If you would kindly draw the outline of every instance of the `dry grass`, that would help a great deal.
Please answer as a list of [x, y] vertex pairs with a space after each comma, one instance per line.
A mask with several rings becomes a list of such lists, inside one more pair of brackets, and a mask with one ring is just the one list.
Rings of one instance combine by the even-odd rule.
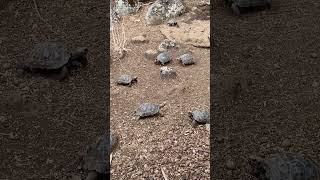
[[119, 22], [121, 23], [114, 24], [112, 29], [111, 30], [111, 40], [112, 40], [111, 44], [112, 48], [111, 46], [112, 55], [117, 59], [122, 59], [125, 55], [127, 51], [129, 51], [131, 50], [126, 48], [127, 43], [127, 39], [125, 30], [123, 22]]

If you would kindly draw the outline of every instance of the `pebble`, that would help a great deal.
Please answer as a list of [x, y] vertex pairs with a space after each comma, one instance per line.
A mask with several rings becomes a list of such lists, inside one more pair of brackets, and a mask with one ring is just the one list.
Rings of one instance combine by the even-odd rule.
[[132, 38], [132, 42], [136, 43], [140, 43], [148, 41], [147, 40], [145, 36], [139, 35], [141, 36], [137, 36]]
[[231, 170], [234, 170], [235, 168], [235, 163], [231, 160], [227, 160], [226, 165], [227, 168]]
[[206, 129], [209, 133], [210, 131], [210, 124], [206, 124]]
[[12, 132], [11, 132], [8, 134], [9, 138], [9, 139], [14, 140], [18, 139], [18, 135]]
[[81, 180], [82, 179], [80, 175], [72, 175], [71, 180]]
[[3, 67], [5, 70], [9, 69], [11, 65], [9, 63], [5, 63], [4, 62]]
[[7, 118], [4, 116], [0, 116], [0, 123], [2, 123], [6, 122]]
[[46, 162], [46, 164], [51, 164], [55, 161], [51, 159], [47, 159]]
[[222, 143], [224, 140], [225, 139], [221, 136], [218, 136], [217, 135], [216, 140], [218, 143]]
[[312, 87], [318, 87], [320, 83], [318, 82], [313, 82], [312, 85]]
[[315, 53], [311, 53], [311, 57], [313, 58], [317, 58], [319, 56]]
[[282, 143], [283, 148], [284, 147], [288, 147], [292, 145], [291, 144], [289, 140], [287, 139], [285, 139]]
[[150, 49], [148, 50], [144, 53], [144, 57], [147, 59], [155, 59], [157, 57], [158, 51]]

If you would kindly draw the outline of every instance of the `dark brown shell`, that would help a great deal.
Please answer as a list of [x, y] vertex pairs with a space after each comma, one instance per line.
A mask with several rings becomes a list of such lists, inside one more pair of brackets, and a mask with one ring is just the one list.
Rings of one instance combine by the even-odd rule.
[[308, 158], [304, 158], [302, 155], [291, 153], [276, 153], [265, 159], [258, 160], [254, 163], [252, 163], [254, 175], [260, 180], [266, 180], [264, 179], [271, 180], [320, 180], [320, 175], [319, 166], [315, 162]]
[[34, 69], [58, 69], [67, 64], [70, 57], [70, 55], [66, 53], [65, 48], [63, 43], [58, 41], [44, 41], [46, 42], [42, 42], [35, 45], [32, 52], [32, 57], [31, 61], [26, 64], [27, 67]]

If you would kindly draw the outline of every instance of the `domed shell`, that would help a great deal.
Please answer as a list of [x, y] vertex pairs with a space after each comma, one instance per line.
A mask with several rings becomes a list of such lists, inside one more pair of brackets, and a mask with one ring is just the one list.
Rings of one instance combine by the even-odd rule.
[[163, 52], [159, 54], [156, 58], [156, 59], [155, 63], [157, 64], [161, 64], [163, 65], [170, 62], [171, 60], [170, 54], [166, 52]]
[[29, 62], [26, 66], [31, 68], [46, 69], [58, 69], [65, 65], [68, 61], [70, 57], [70, 55], [66, 53], [65, 48], [63, 43], [58, 41], [45, 41], [47, 42], [42, 42], [35, 45], [32, 52], [32, 57], [31, 62]]
[[312, 160], [308, 158], [304, 158], [303, 156], [299, 154], [290, 153], [277, 153], [273, 154], [269, 157], [263, 160], [257, 160], [257, 163], [254, 164], [254, 168], [255, 176], [260, 180], [267, 178], [269, 180], [287, 180], [291, 179], [300, 180], [320, 180], [320, 175], [319, 166]]
[[136, 111], [136, 115], [140, 117], [138, 118], [150, 117], [148, 116], [153, 116], [159, 113], [160, 109], [160, 105], [158, 105], [150, 103], [144, 103], [140, 105]]
[[209, 123], [210, 120], [209, 113], [205, 111], [200, 111], [196, 110], [196, 111], [189, 112], [189, 116], [192, 120], [193, 121], [197, 122], [199, 124], [205, 124]]
[[195, 63], [194, 59], [192, 55], [188, 53], [181, 55], [178, 59], [182, 64], [183, 65], [188, 65], [195, 64]]
[[133, 83], [137, 82], [137, 78], [135, 77], [129, 76], [131, 75], [123, 74], [125, 75], [121, 75], [118, 80], [117, 83], [117, 84], [122, 85], [131, 85]]

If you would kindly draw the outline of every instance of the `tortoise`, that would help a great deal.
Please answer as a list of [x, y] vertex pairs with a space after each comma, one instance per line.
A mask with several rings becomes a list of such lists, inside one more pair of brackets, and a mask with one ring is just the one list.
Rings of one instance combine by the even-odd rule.
[[255, 157], [251, 156], [248, 161], [251, 168], [251, 174], [256, 177], [260, 180], [320, 180], [320, 173], [318, 164], [310, 158], [304, 157], [300, 154], [296, 153], [284, 152], [276, 153], [272, 154], [267, 158], [263, 159], [259, 157]]
[[96, 142], [90, 145], [87, 149], [86, 154], [84, 158], [84, 169], [88, 171], [88, 174], [86, 180], [95, 180], [102, 179], [106, 178], [110, 176], [109, 172], [107, 171], [108, 169], [109, 164], [107, 161], [106, 157], [109, 151], [110, 153], [115, 150], [115, 149], [118, 144], [118, 136], [109, 134], [111, 135], [103, 134], [105, 135], [99, 137]]
[[195, 110], [197, 111], [188, 112], [188, 114], [192, 121], [191, 122], [193, 127], [194, 127], [200, 124], [208, 124], [210, 120], [209, 113], [205, 111], [201, 111]]
[[155, 64], [159, 64], [164, 65], [168, 63], [172, 60], [169, 53], [165, 52], [160, 53], [157, 57], [156, 56]]
[[188, 53], [187, 53], [185, 54], [184, 54], [177, 58], [177, 60], [179, 60], [183, 66], [195, 64], [195, 63], [194, 59], [192, 55]]
[[123, 75], [121, 75], [118, 80], [117, 83], [119, 85], [131, 86], [133, 83], [137, 83], [137, 77], [133, 77], [129, 75], [125, 74]]
[[164, 105], [160, 105], [149, 103], [144, 103], [142, 104], [141, 104], [135, 112], [135, 115], [138, 116], [138, 119], [141, 119], [153, 116], [160, 114], [159, 112], [161, 107], [165, 106]]
[[160, 68], [160, 76], [162, 79], [167, 78], [175, 78], [177, 75], [176, 71], [173, 69], [166, 66], [164, 66]]
[[169, 49], [175, 48], [179, 48], [180, 45], [174, 40], [166, 39], [164, 39], [160, 44], [158, 48], [159, 51], [162, 52], [167, 51]]
[[23, 64], [23, 69], [28, 72], [35, 73], [39, 73], [49, 75], [53, 75], [53, 77], [59, 80], [63, 80], [68, 77], [69, 71], [80, 66], [86, 67], [88, 64], [87, 56], [88, 50], [86, 47], [81, 47], [70, 53], [68, 53], [62, 41], [47, 41], [41, 42], [36, 44], [33, 49], [32, 54], [32, 58], [27, 63]]
[[271, 8], [271, 0], [226, 0], [226, 3], [231, 7], [234, 14], [239, 15], [241, 14], [241, 10], [242, 8], [257, 7], [264, 7]]
[[169, 26], [175, 27], [174, 26], [178, 27], [178, 25], [177, 21], [173, 20], [175, 19], [170, 19], [167, 23], [168, 27]]

